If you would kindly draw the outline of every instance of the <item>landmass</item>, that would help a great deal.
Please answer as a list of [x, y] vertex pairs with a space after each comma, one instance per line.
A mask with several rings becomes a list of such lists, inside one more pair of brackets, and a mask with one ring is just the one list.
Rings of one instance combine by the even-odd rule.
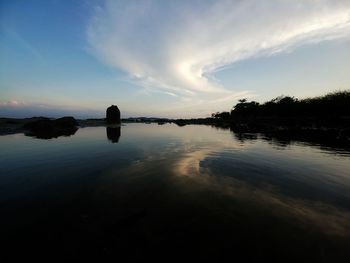
[[261, 133], [268, 136], [287, 137], [306, 137], [310, 139], [339, 141], [343, 143], [350, 144], [350, 91], [340, 91], [327, 94], [323, 96], [298, 100], [297, 98], [286, 96], [281, 96], [261, 104], [259, 102], [242, 99], [233, 107], [231, 111], [212, 113], [211, 117], [203, 118], [181, 119], [175, 119], [151, 117], [142, 117], [120, 118], [120, 112], [117, 106], [113, 105], [106, 110], [106, 118], [100, 118], [80, 120], [72, 117], [65, 117], [57, 119], [53, 119], [42, 117], [37, 117], [20, 119], [8, 118], [0, 118], [0, 135], [19, 133], [39, 135], [45, 136], [48, 132], [50, 137], [56, 137], [62, 135], [70, 135], [80, 127], [107, 126], [111, 124], [130, 123], [157, 123], [160, 125], [167, 123], [173, 123], [179, 126], [183, 126], [192, 124], [199, 125], [209, 125], [224, 128], [228, 128], [237, 133]]

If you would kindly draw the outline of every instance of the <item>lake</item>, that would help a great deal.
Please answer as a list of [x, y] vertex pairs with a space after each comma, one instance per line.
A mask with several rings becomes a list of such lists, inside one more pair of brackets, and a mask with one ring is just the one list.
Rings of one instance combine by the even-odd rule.
[[201, 125], [188, 125], [180, 128], [174, 124], [136, 124], [123, 124], [120, 128], [92, 127], [80, 128], [74, 135], [45, 140], [18, 134], [0, 136], [0, 195], [3, 254], [12, 257], [20, 255], [48, 256], [52, 258], [58, 256], [84, 258], [109, 258], [133, 260], [159, 257], [165, 261], [178, 258], [201, 260], [230, 261], [242, 257], [246, 260], [275, 259], [282, 261], [306, 259], [324, 261], [336, 260], [347, 262], [350, 258], [350, 151], [340, 147], [332, 147], [304, 141], [279, 140], [259, 134], [236, 134], [229, 130]]

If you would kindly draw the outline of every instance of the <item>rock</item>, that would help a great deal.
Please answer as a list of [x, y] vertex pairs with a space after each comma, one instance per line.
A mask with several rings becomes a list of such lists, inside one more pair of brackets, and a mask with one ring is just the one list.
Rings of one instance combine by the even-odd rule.
[[120, 117], [120, 111], [118, 107], [114, 105], [113, 105], [109, 107], [108, 106], [106, 113], [106, 120], [108, 124], [117, 124], [121, 122]]
[[24, 133], [28, 136], [32, 136], [37, 138], [46, 139], [56, 138], [60, 136], [69, 136], [75, 134], [78, 128], [76, 127], [78, 124], [76, 120], [72, 117], [64, 117], [55, 120], [47, 119], [49, 118], [44, 118], [26, 123], [23, 128], [29, 132]]
[[70, 117], [61, 117], [63, 118], [59, 118], [54, 121], [55, 125], [61, 127], [73, 127], [78, 126], [78, 124], [76, 120], [74, 119], [76, 118]]

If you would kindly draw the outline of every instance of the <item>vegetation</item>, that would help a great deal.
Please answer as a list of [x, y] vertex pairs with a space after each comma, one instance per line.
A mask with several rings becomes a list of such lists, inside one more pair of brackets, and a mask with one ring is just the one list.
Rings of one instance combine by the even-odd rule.
[[231, 118], [230, 112], [216, 112], [218, 113], [214, 113], [212, 114], [212, 118], [217, 119], [215, 120], [220, 120], [229, 121]]
[[[230, 114], [230, 126], [232, 130], [238, 133], [261, 133], [273, 137], [296, 138], [303, 138], [321, 141], [334, 140], [341, 141], [348, 144], [350, 143], [350, 90], [330, 93], [320, 97], [310, 98], [300, 100], [294, 97], [285, 96], [281, 96], [261, 104], [255, 101], [248, 101], [245, 99], [240, 100], [233, 108]], [[227, 119], [227, 114], [217, 113], [214, 115], [224, 123]]]
[[[249, 102], [245, 99], [240, 100], [238, 104], [236, 104], [231, 112], [231, 118], [234, 122], [237, 119], [257, 117], [320, 117], [324, 118], [331, 117], [350, 116], [350, 91], [340, 91], [338, 92], [330, 93], [324, 96], [299, 100], [297, 98], [286, 96], [281, 96], [261, 104], [255, 101]], [[220, 113], [215, 115], [220, 116]]]

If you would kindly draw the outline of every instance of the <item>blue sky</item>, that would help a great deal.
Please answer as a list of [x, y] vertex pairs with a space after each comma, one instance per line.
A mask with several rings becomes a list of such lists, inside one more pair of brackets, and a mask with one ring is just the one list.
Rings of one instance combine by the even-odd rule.
[[81, 118], [104, 116], [105, 108], [112, 104], [118, 104], [124, 116], [203, 117], [217, 111], [228, 110], [241, 98], [248, 98], [262, 102], [282, 94], [295, 96], [300, 98], [321, 95], [331, 91], [350, 89], [350, 2], [333, 0], [305, 1], [255, 1], [251, 0], [241, 1], [108, 1], [20, 1], [0, 1], [0, 116], [13, 117], [26, 117], [37, 115], [54, 117], [69, 115]]

